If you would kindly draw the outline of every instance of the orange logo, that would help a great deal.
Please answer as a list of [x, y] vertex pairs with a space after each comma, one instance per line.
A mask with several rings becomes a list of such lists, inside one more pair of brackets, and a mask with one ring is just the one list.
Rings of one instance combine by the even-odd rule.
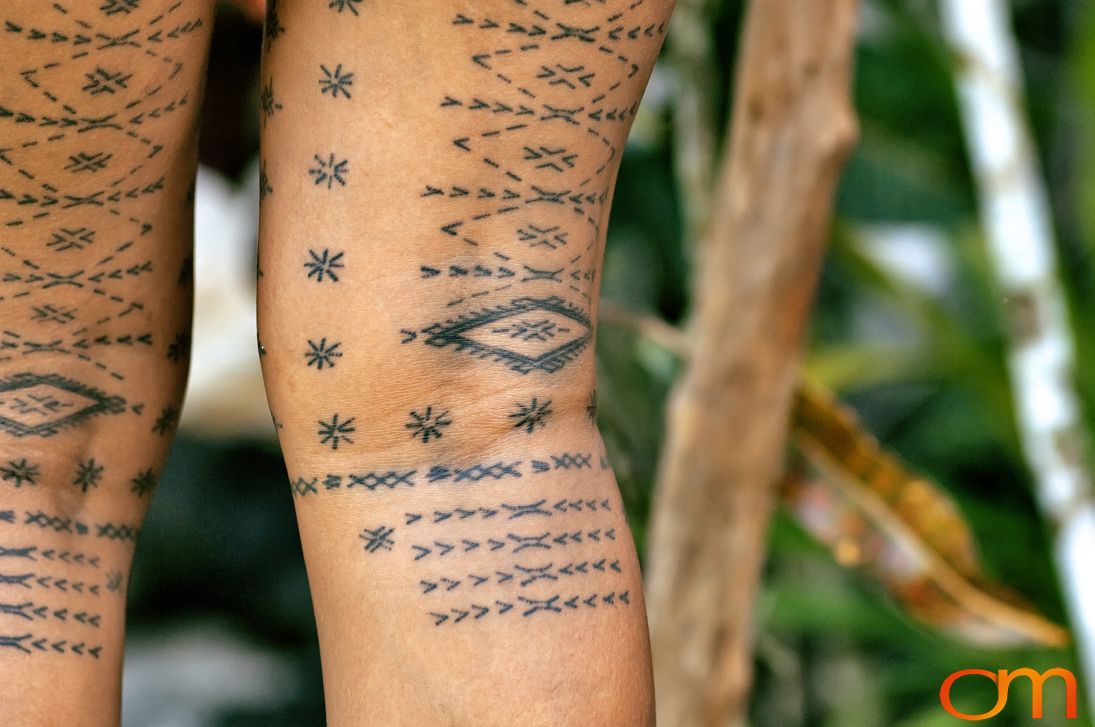
[[[1009, 671], [1001, 669], [996, 672], [979, 669], [966, 669], [954, 672], [945, 679], [941, 686], [939, 695], [940, 703], [949, 714], [962, 720], [973, 721], [987, 720], [999, 714], [1007, 704], [1009, 687], [1013, 680], [1024, 677], [1030, 679], [1032, 686], [1032, 719], [1043, 719], [1043, 692], [1046, 681], [1054, 677], [1059, 677], [1065, 682], [1066, 696], [1065, 715], [1067, 719], [1077, 719], [1077, 680], [1072, 672], [1062, 668], [1055, 668], [1039, 673], [1029, 667]], [[959, 711], [953, 706], [950, 692], [956, 681], [967, 676], [981, 676], [996, 684], [998, 697], [995, 706], [986, 712], [978, 714], [967, 714]]]

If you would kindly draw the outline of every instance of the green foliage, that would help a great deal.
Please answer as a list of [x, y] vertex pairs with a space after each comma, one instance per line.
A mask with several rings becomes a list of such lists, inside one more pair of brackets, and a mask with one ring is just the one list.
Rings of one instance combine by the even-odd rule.
[[[1061, 623], [1066, 619], [1014, 425], [1006, 365], [1001, 302], [991, 280], [978, 227], [976, 195], [965, 152], [952, 84], [952, 65], [930, 3], [876, 0], [866, 3], [856, 61], [855, 100], [863, 131], [839, 187], [832, 248], [822, 276], [807, 361], [810, 373], [839, 391], [883, 443], [950, 490], [974, 529], [989, 573]], [[945, 675], [960, 668], [1078, 667], [1071, 651], [1033, 648], [979, 649], [913, 623], [868, 577], [839, 567], [784, 516], [778, 516], [772, 531], [772, 551], [758, 615], [757, 681], [752, 718], [757, 725], [898, 725], [924, 727], [956, 723], [938, 707], [938, 688]], [[1029, 111], [1050, 190], [1081, 359], [1077, 383], [1088, 404], [1095, 398], [1095, 325], [1095, 294], [1090, 259], [1095, 232], [1095, 146], [1090, 133], [1095, 116], [1095, 44], [1079, 42], [1095, 36], [1095, 9], [1033, 0], [1016, 4], [1016, 28], [1031, 89]], [[670, 107], [646, 112], [667, 114], [663, 134], [625, 156], [609, 243], [604, 296], [676, 322], [687, 309], [689, 284], [671, 166], [665, 158], [673, 121]], [[601, 422], [640, 541], [645, 529], [663, 429], [663, 399], [678, 368], [629, 334], [605, 326], [599, 342]], [[883, 249], [894, 240], [867, 232], [896, 225], [935, 234], [936, 277], [926, 285], [902, 273], [904, 248]], [[739, 3], [721, 3], [712, 25], [725, 31], [738, 21]], [[1019, 695], [996, 724], [1031, 724]], [[720, 35], [718, 57], [733, 58], [736, 35]], [[722, 64], [723, 88], [732, 86], [731, 65]], [[1049, 693], [1046, 725], [1061, 697]]]

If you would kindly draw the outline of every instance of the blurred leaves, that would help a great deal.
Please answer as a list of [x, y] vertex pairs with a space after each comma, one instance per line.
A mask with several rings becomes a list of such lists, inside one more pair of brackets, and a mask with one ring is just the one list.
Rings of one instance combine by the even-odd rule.
[[910, 471], [863, 430], [852, 413], [839, 405], [827, 390], [804, 382], [797, 391], [793, 410], [792, 439], [803, 459], [794, 458], [782, 490], [784, 503], [807, 531], [830, 548], [841, 565], [863, 567], [878, 578], [912, 615], [937, 628], [974, 643], [995, 646], [1027, 642], [1047, 646], [1062, 646], [1068, 642], [1067, 632], [1026, 607], [1013, 592], [986, 580], [970, 529], [951, 498], [936, 485]]

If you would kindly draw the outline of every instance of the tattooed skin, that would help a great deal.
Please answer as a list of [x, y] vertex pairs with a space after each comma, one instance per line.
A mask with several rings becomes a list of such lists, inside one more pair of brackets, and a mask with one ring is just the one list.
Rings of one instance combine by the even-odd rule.
[[165, 335], [157, 324], [186, 325], [179, 313], [160, 310], [149, 301], [149, 291], [166, 282], [177, 283], [180, 262], [157, 252], [170, 234], [158, 210], [168, 204], [181, 205], [183, 193], [179, 180], [171, 179], [193, 126], [197, 85], [188, 50], [207, 28], [196, 8], [181, 2], [110, 0], [97, 3], [46, 3], [31, 17], [0, 7], [0, 42], [7, 56], [20, 62], [3, 64], [0, 103], [0, 298], [3, 308], [0, 338], [0, 434], [21, 438], [51, 437], [97, 418], [140, 415], [143, 399], [126, 380], [142, 357], [172, 356], [171, 363], [185, 367], [185, 361], [170, 348], [175, 331]]
[[424, 213], [438, 220], [436, 235], [449, 242], [452, 258], [425, 261], [418, 267], [422, 281], [446, 282], [457, 294], [447, 300], [434, 323], [404, 331], [403, 343], [417, 342], [495, 363], [519, 374], [560, 372], [585, 352], [593, 338], [589, 312], [596, 281], [610, 189], [628, 127], [635, 113], [646, 70], [638, 65], [662, 39], [665, 23], [651, 20], [642, 0], [630, 3], [517, 0], [479, 13], [455, 13], [449, 21], [452, 39], [472, 48], [465, 70], [477, 79], [478, 92], [445, 94], [436, 101], [449, 120], [449, 133], [437, 142], [455, 173], [427, 180], [418, 193]]
[[[109, 715], [111, 697], [81, 697], [82, 684], [110, 696], [120, 659], [125, 590], [138, 527], [177, 421], [189, 352], [191, 187], [205, 42], [209, 31], [210, 3], [174, 0], [112, 0], [37, 2], [8, 0], [0, 8], [0, 218], [0, 669], [24, 662], [33, 668], [24, 679], [57, 691], [50, 705], [52, 719], [37, 722], [35, 697], [5, 702], [28, 723], [62, 722], [96, 724]], [[101, 700], [94, 718], [69, 719], [65, 704], [82, 699]], [[86, 679], [74, 670], [92, 668], [102, 681]], [[279, 112], [279, 99], [269, 97], [270, 114]]]

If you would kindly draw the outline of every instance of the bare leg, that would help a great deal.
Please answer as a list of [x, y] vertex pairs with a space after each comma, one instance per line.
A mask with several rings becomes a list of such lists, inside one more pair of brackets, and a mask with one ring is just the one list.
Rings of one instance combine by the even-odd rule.
[[664, 33], [670, 6], [665, 0], [508, 0], [414, 3], [279, 0], [268, 18], [264, 84], [260, 331], [269, 395], [292, 479], [320, 634], [330, 725], [531, 725], [567, 723], [633, 726], [652, 722], [652, 687], [640, 573], [615, 482], [595, 426], [593, 339], [599, 266], [612, 189], [626, 135]]
[[0, 318], [0, 671], [4, 676], [0, 713], [10, 725], [110, 725], [118, 722], [126, 585], [137, 532], [171, 439], [187, 370], [190, 298], [189, 260], [196, 123], [212, 5], [209, 1], [117, 0], [39, 2], [8, 0], [0, 6]]

